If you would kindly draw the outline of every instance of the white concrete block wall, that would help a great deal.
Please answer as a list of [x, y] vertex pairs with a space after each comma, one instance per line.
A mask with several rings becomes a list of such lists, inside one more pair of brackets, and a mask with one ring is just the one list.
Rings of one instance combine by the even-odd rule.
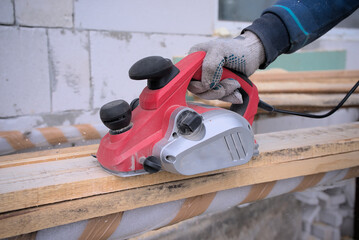
[[14, 8], [12, 0], [0, 0], [0, 24], [13, 24], [14, 22]]
[[31, 28], [24, 28], [6, 27], [2, 26], [0, 29], [0, 101], [0, 117], [8, 117], [20, 115], [41, 113], [51, 111], [49, 70], [48, 63], [48, 53], [46, 31], [45, 29]]
[[216, 0], [182, 1], [158, 0], [154, 1], [74, 0], [0, 0], [0, 102], [0, 130], [26, 130], [36, 127], [44, 127], [50, 125], [61, 125], [99, 122], [98, 110], [104, 103], [120, 98], [130, 101], [139, 95], [146, 81], [133, 81], [128, 78], [128, 70], [133, 63], [142, 58], [151, 55], [160, 55], [171, 59], [174, 56], [184, 56], [192, 45], [212, 38], [215, 6]]
[[128, 74], [128, 70], [135, 62], [144, 57], [155, 55], [163, 56], [170, 59], [175, 55], [184, 56], [192, 45], [198, 42], [209, 40], [210, 38], [205, 36], [177, 35], [150, 34], [142, 33], [114, 33], [90, 31], [91, 53], [91, 70], [94, 87], [94, 107], [98, 108], [107, 102], [120, 98], [130, 101], [138, 97], [142, 90], [146, 85], [146, 81], [140, 81], [130, 80]]
[[319, 40], [318, 43], [320, 49], [331, 50], [346, 50], [346, 68], [349, 69], [358, 70], [359, 68], [357, 56], [359, 55], [359, 38], [358, 29], [348, 29], [344, 30], [340, 29], [334, 29], [330, 31]]
[[17, 23], [23, 26], [29, 26], [52, 27], [73, 27], [73, 0], [15, 0], [15, 7], [16, 19]]
[[[138, 60], [149, 55], [159, 55], [169, 58], [176, 56], [184, 56], [192, 45], [212, 39], [215, 31], [217, 12], [217, 0], [184, 0], [180, 1], [170, 0], [155, 0], [151, 1], [137, 0], [128, 1], [122, 0], [0, 0], [0, 102], [0, 130], [20, 130], [49, 125], [84, 123], [94, 123], [99, 122], [98, 110], [104, 103], [119, 98], [129, 101], [138, 96], [145, 85], [145, 81], [133, 81], [128, 78], [129, 67]], [[283, 121], [289, 124], [288, 128], [292, 128], [298, 124], [302, 127], [302, 121], [284, 120], [273, 123], [268, 119], [254, 124], [258, 132], [278, 130], [283, 130]], [[356, 39], [355, 34], [344, 35], [343, 42]], [[323, 42], [319, 47], [331, 47]], [[329, 35], [327, 42], [336, 40]], [[349, 55], [352, 59], [356, 53]], [[346, 42], [344, 47], [350, 46]], [[357, 116], [355, 111], [352, 116]]]
[[48, 32], [49, 43], [50, 71], [51, 72], [50, 76], [52, 84], [51, 88], [52, 92], [52, 110], [55, 112], [71, 110], [91, 109], [91, 94], [90, 71], [89, 35], [88, 32], [62, 29], [49, 29]]
[[154, 0], [150, 1], [138, 0], [108, 0], [104, 1], [92, 0], [77, 0], [74, 5], [75, 13], [75, 28], [94, 29], [116, 31], [137, 32], [158, 33], [193, 34], [204, 34], [211, 35], [213, 32], [215, 1], [211, 0], [180, 0]]

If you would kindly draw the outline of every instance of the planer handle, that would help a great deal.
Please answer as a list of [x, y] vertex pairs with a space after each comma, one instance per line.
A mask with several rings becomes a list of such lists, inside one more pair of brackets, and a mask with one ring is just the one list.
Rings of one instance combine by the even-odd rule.
[[[254, 117], [257, 112], [258, 105], [259, 101], [258, 91], [256, 86], [250, 81], [248, 77], [241, 73], [224, 67], [222, 75], [221, 80], [228, 78], [232, 78], [239, 82], [242, 87], [238, 89], [242, 95], [243, 100], [243, 104], [231, 104], [230, 110], [236, 112], [246, 118], [248, 122], [252, 125], [253, 121], [254, 121]], [[202, 70], [202, 66], [194, 75], [192, 80], [201, 80]]]

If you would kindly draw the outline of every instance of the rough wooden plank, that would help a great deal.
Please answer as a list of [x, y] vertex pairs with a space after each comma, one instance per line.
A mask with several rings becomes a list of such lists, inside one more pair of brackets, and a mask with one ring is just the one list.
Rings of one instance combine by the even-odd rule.
[[[263, 71], [254, 73], [250, 78], [256, 85], [259, 91], [260, 97], [267, 102], [278, 107], [286, 107], [286, 109], [295, 110], [315, 111], [334, 107], [340, 102], [345, 95], [354, 85], [359, 79], [359, 71], [355, 70], [336, 70], [334, 71], [317, 71], [295, 72], [289, 72]], [[203, 100], [189, 93], [195, 100], [206, 104], [225, 108], [229, 108], [230, 104], [219, 100]], [[344, 107], [355, 107], [359, 106], [359, 88], [354, 95], [348, 100]]]
[[[289, 94], [282, 93], [284, 94], [260, 94], [260, 99], [266, 102], [275, 106], [303, 106], [320, 107], [324, 108], [325, 107], [329, 108], [335, 106], [344, 98], [345, 94], [297, 94], [295, 93]], [[350, 98], [346, 102], [343, 106], [348, 107], [359, 106], [359, 94], [352, 94]]]
[[[7, 168], [11, 170], [21, 169], [25, 175], [31, 166], [52, 166], [56, 163], [60, 163], [60, 166], [71, 165], [68, 169], [55, 169], [57, 174], [46, 172], [51, 169], [41, 168], [39, 172], [19, 182], [15, 181], [11, 187], [16, 186], [23, 191], [21, 182], [27, 183], [31, 179], [30, 186], [26, 183], [27, 190], [32, 190], [31, 183], [38, 186], [45, 185], [40, 190], [50, 188], [49, 192], [54, 193], [56, 187], [62, 186], [55, 181], [62, 182], [64, 189], [58, 188], [58, 195], [66, 195], [67, 191], [71, 192], [71, 188], [79, 191], [89, 190], [91, 184], [98, 187], [99, 193], [92, 192], [84, 198], [4, 213], [0, 215], [0, 237], [12, 236], [81, 220], [148, 205], [180, 199], [231, 188], [299, 176], [339, 169], [355, 167], [352, 172], [359, 173], [358, 149], [359, 123], [353, 123], [325, 128], [319, 128], [289, 131], [257, 135], [256, 138], [260, 145], [262, 153], [259, 157], [253, 159], [249, 164], [212, 173], [185, 178], [167, 173], [162, 173], [125, 179], [113, 177], [108, 175], [100, 169], [93, 158], [84, 157], [73, 159], [66, 159], [39, 163], [35, 161], [36, 156], [27, 158], [34, 164], [25, 164]], [[103, 174], [104, 177], [91, 182], [90, 178], [97, 174]], [[73, 183], [72, 168], [76, 169], [77, 182]], [[29, 192], [25, 198], [31, 198], [35, 192]], [[56, 182], [46, 186], [46, 179]], [[110, 177], [115, 181], [106, 186], [106, 184]], [[38, 173], [48, 175], [37, 179]], [[106, 188], [109, 193], [104, 193], [102, 187]], [[14, 196], [13, 201], [19, 199]], [[116, 185], [121, 186], [116, 189]], [[79, 180], [83, 178], [87, 180]]]
[[[317, 94], [289, 93], [267, 94], [261, 94], [260, 92], [259, 96], [262, 100], [278, 108], [284, 108], [290, 110], [296, 109], [300, 111], [304, 111], [303, 109], [312, 111], [328, 109], [337, 106], [340, 101], [344, 98], [345, 94]], [[229, 109], [232, 103], [225, 102], [218, 100], [204, 100], [197, 97], [193, 96], [194, 100], [208, 105]], [[353, 93], [343, 106], [344, 107], [359, 107], [359, 93]], [[257, 110], [262, 113], [268, 113], [260, 109]]]
[[4, 156], [0, 156], [0, 168], [5, 168], [17, 166], [37, 163], [62, 160], [65, 159], [78, 158], [91, 155], [96, 153], [98, 148], [98, 143], [93, 145], [81, 146], [68, 148], [64, 148], [47, 150], [34, 152], [15, 154]]
[[[267, 71], [256, 73], [251, 76], [251, 80], [255, 83], [260, 93], [308, 93], [321, 93], [325, 94], [332, 93], [345, 93], [349, 91], [359, 79], [359, 71], [344, 71], [325, 71], [291, 72], [277, 72]], [[359, 90], [355, 91], [359, 93]]]
[[[276, 82], [272, 81], [270, 82], [263, 82], [255, 83], [258, 89], [259, 93], [263, 94], [265, 93], [269, 93], [273, 94], [278, 93], [304, 93], [308, 94], [312, 93], [312, 94], [316, 93], [320, 94], [320, 93], [324, 94], [333, 93], [346, 93], [353, 87], [356, 82], [355, 81], [346, 83], [347, 82], [337, 82], [333, 83], [327, 82], [320, 83], [316, 82], [304, 82], [306, 83], [289, 81], [283, 82]], [[359, 92], [358, 88], [355, 92]]]
[[359, 151], [352, 152], [308, 159], [300, 161], [294, 161], [255, 168], [240, 169], [232, 171], [215, 173], [208, 175], [166, 183], [120, 191], [69, 201], [21, 210], [3, 214], [0, 215], [0, 237], [9, 237], [82, 220], [146, 206], [200, 195], [241, 186], [249, 185], [300, 176], [346, 168], [353, 168], [359, 175], [358, 158]]
[[342, 82], [349, 82], [354, 83], [359, 80], [359, 70], [329, 70], [325, 71], [313, 71], [291, 72], [285, 72], [263, 71], [257, 72], [253, 74], [250, 78], [253, 82], [260, 83], [258, 82], [282, 81], [286, 82], [287, 81], [300, 82], [298, 83], [309, 82], [323, 82], [327, 83], [329, 82], [333, 83]]
[[[145, 175], [128, 178], [120, 178], [110, 175], [101, 169], [96, 159], [88, 155], [84, 157], [74, 149], [74, 155], [80, 154], [80, 157], [73, 158], [69, 152], [57, 155], [52, 151], [47, 160], [45, 156], [36, 156], [40, 153], [29, 153], [26, 159], [19, 159], [15, 166], [10, 164], [6, 157], [1, 157], [0, 162], [6, 162], [5, 168], [0, 168], [0, 208], [0, 212], [5, 212], [35, 206], [106, 193], [185, 179], [194, 177], [188, 177], [161, 172], [153, 175]], [[256, 139], [260, 146], [260, 155], [254, 158], [247, 164], [222, 170], [216, 172], [230, 171], [249, 168], [253, 168], [303, 159], [359, 150], [359, 123], [351, 123], [325, 128], [304, 129], [256, 135]], [[98, 146], [94, 145], [84, 149], [86, 154], [92, 151]]]

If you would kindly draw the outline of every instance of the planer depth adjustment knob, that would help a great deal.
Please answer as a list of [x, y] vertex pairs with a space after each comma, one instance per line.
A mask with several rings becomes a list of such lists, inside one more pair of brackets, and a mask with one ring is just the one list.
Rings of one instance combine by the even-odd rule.
[[167, 85], [179, 72], [179, 69], [168, 59], [158, 56], [151, 56], [142, 59], [138, 61], [130, 68], [129, 73], [129, 77], [134, 80], [143, 80], [147, 79], [147, 85], [149, 89], [154, 90], [160, 89]]
[[180, 134], [185, 135], [189, 135], [195, 132], [202, 124], [203, 119], [202, 118], [198, 113], [186, 110], [181, 113], [180, 114], [177, 120], [177, 127], [179, 131]]

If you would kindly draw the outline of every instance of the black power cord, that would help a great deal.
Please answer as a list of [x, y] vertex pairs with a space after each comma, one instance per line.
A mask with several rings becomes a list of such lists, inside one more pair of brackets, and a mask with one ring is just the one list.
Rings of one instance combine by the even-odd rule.
[[285, 110], [281, 109], [277, 109], [273, 106], [261, 100], [259, 101], [258, 106], [260, 108], [266, 111], [270, 112], [274, 112], [286, 114], [301, 116], [302, 117], [315, 118], [319, 119], [320, 118], [325, 118], [331, 115], [337, 111], [343, 105], [353, 92], [357, 89], [359, 85], [359, 81], [357, 81], [357, 82], [352, 88], [341, 101], [337, 106], [328, 112], [324, 114], [320, 115], [311, 114], [307, 113], [303, 113]]

